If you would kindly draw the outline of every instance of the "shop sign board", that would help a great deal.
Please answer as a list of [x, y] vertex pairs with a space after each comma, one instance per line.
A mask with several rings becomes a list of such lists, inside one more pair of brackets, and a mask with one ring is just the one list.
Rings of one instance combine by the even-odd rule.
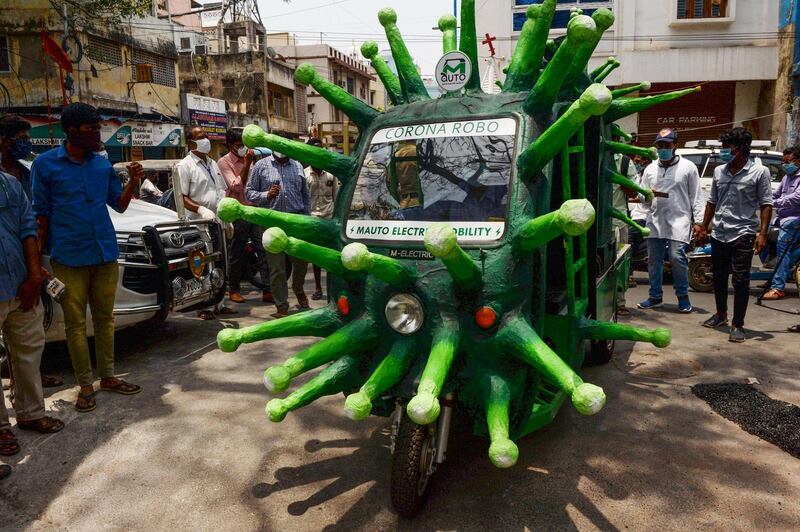
[[211, 140], [224, 140], [228, 121], [226, 107], [226, 101], [192, 94], [185, 94], [187, 117], [186, 117], [189, 124], [202, 126]]

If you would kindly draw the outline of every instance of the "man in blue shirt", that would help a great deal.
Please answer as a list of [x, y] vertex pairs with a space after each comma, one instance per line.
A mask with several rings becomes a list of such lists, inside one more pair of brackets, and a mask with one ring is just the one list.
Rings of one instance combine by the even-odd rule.
[[[64, 426], [63, 422], [45, 415], [45, 410], [39, 369], [45, 340], [43, 321], [43, 310], [39, 298], [43, 278], [37, 243], [37, 228], [31, 207], [20, 183], [12, 176], [0, 171], [0, 330], [8, 347], [12, 367], [16, 380], [16, 401], [15, 406], [18, 428], [43, 433], [59, 432]], [[6, 456], [16, 454], [20, 449], [19, 443], [11, 430], [8, 415], [3, 399], [0, 395], [0, 455]]]
[[[273, 152], [272, 156], [264, 158], [256, 163], [252, 170], [245, 191], [247, 199], [256, 205], [283, 212], [310, 215], [311, 211], [311, 198], [302, 164], [279, 152]], [[274, 254], [267, 252], [267, 260], [270, 273], [270, 284], [277, 309], [274, 317], [283, 317], [288, 315], [288, 290], [286, 272], [286, 255], [282, 253]], [[304, 284], [308, 263], [291, 256], [292, 270], [292, 288], [297, 298], [299, 307], [304, 310], [309, 308], [308, 299], [304, 291]]]
[[117, 262], [119, 254], [115, 231], [106, 206], [121, 213], [126, 210], [144, 172], [138, 162], [128, 165], [129, 181], [124, 190], [109, 161], [95, 153], [100, 147], [100, 116], [94, 107], [81, 103], [72, 103], [61, 111], [61, 124], [67, 138], [65, 144], [38, 156], [32, 165], [33, 205], [39, 226], [39, 240], [41, 248], [49, 250], [53, 272], [66, 286], [65, 295], [61, 303], [65, 321], [67, 342], [73, 366], [80, 389], [75, 407], [80, 412], [89, 412], [96, 407], [93, 384], [93, 375], [86, 331], [86, 306], [90, 305], [94, 328], [96, 356], [101, 389], [131, 395], [141, 391], [140, 387], [123, 381], [114, 375], [114, 322], [113, 311], [119, 272]]

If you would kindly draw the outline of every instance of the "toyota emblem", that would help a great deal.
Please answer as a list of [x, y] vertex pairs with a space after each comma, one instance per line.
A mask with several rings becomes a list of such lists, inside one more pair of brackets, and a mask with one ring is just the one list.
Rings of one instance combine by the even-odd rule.
[[177, 248], [180, 248], [184, 246], [184, 238], [182, 233], [174, 232], [169, 235], [169, 240], [172, 245]]

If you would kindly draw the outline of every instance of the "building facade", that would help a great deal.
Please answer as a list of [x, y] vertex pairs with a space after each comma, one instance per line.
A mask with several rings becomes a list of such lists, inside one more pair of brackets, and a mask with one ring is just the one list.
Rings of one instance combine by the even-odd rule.
[[0, 91], [9, 95], [3, 111], [19, 114], [33, 124], [32, 137], [35, 151], [42, 152], [62, 142], [64, 135], [59, 123], [59, 113], [64, 104], [80, 101], [97, 107], [103, 117], [102, 138], [113, 161], [149, 158], [169, 158], [177, 156], [182, 146], [177, 58], [177, 53], [169, 23], [150, 16], [116, 27], [100, 25], [83, 28], [67, 28], [68, 57], [72, 68], [72, 74], [60, 68], [50, 56], [44, 53], [40, 31], [42, 27], [59, 46], [64, 40], [64, 20], [60, 11], [55, 10], [48, 0], [10, 0], [11, 8], [0, 11]]
[[[593, 69], [612, 55], [622, 63], [605, 82], [613, 87], [651, 81], [650, 94], [696, 85], [702, 85], [701, 92], [626, 119], [620, 123], [624, 129], [639, 134], [642, 143], [648, 143], [660, 128], [668, 126], [681, 130], [680, 141], [716, 138], [721, 131], [735, 124], [750, 128], [755, 138], [768, 139], [772, 137], [773, 115], [787, 110], [775, 109], [775, 84], [778, 72], [777, 38], [779, 2], [743, 0], [665, 0], [658, 2], [627, 0], [558, 0], [551, 38], [565, 34], [571, 8], [581, 8], [586, 15], [603, 6], [614, 11], [616, 20], [597, 48], [588, 68]], [[497, 59], [508, 62], [525, 20], [525, 10], [537, 0], [494, 0], [483, 4], [477, 15], [478, 33], [496, 36]]]

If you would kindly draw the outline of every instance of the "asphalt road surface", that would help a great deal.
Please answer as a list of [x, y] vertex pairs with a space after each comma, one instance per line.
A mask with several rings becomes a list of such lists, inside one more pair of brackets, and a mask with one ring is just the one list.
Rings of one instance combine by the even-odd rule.
[[[15, 471], [0, 484], [0, 525], [1, 529], [114, 530], [598, 530], [727, 529], [800, 530], [800, 461], [717, 415], [689, 390], [695, 383], [760, 381], [759, 389], [773, 398], [800, 405], [800, 337], [784, 331], [800, 317], [751, 306], [747, 326], [754, 331], [751, 341], [740, 345], [728, 343], [726, 334], [698, 326], [714, 308], [711, 295], [692, 294], [697, 313], [678, 315], [669, 288], [664, 309], [634, 312], [629, 323], [672, 327], [675, 342], [663, 351], [644, 344], [619, 343], [616, 355], [609, 365], [584, 370], [585, 379], [604, 387], [609, 400], [605, 409], [595, 417], [582, 417], [566, 404], [554, 424], [520, 442], [520, 462], [510, 470], [496, 470], [486, 457], [487, 442], [460, 429], [452, 436], [447, 462], [436, 475], [425, 513], [414, 521], [399, 519], [389, 504], [389, 423], [381, 417], [355, 422], [343, 416], [343, 396], [330, 397], [289, 415], [281, 425], [269, 422], [263, 411], [269, 397], [261, 382], [262, 371], [313, 342], [308, 338], [267, 341], [227, 355], [216, 348], [215, 336], [219, 328], [255, 324], [275, 310], [255, 302], [237, 306], [239, 315], [217, 322], [203, 322], [191, 316], [172, 317], [160, 331], [139, 327], [118, 334], [118, 373], [145, 388], [141, 395], [130, 397], [100, 392], [95, 412], [78, 415], [72, 407], [76, 394], [65, 353], [48, 349], [48, 366], [63, 369], [68, 386], [48, 391], [48, 405], [68, 424], [60, 434], [43, 436], [17, 431], [24, 451], [7, 461]], [[630, 306], [647, 295], [644, 285], [627, 292]], [[795, 291], [792, 299], [777, 304], [787, 310], [800, 306]]]

